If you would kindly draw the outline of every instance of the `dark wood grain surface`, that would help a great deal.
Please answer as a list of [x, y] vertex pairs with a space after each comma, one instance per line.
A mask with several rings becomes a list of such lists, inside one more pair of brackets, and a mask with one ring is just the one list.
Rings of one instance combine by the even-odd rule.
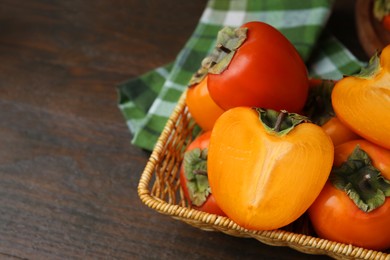
[[[131, 136], [117, 106], [116, 84], [173, 60], [193, 30], [205, 5], [206, 0], [189, 1], [171, 0], [100, 0], [94, 1], [0, 0], [0, 258], [57, 259], [310, 259], [314, 256], [303, 254], [286, 247], [270, 247], [252, 239], [237, 238], [219, 233], [202, 231], [149, 209], [140, 202], [137, 193], [138, 180], [148, 158], [148, 153], [130, 144]], [[354, 1], [338, 1], [328, 26], [361, 60], [366, 57], [357, 39], [354, 18]]]

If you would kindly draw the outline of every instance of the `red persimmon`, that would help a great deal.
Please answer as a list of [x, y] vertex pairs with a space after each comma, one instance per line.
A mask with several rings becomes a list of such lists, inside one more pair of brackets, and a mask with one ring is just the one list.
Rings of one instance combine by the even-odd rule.
[[365, 140], [361, 139], [348, 142], [340, 145], [335, 148], [334, 170], [332, 172], [329, 180], [326, 184], [318, 197], [308, 210], [310, 219], [318, 236], [330, 240], [362, 247], [375, 250], [384, 250], [390, 247], [390, 168], [390, 151]]
[[207, 154], [210, 141], [211, 131], [207, 131], [195, 139], [187, 148], [185, 152], [184, 157], [180, 170], [180, 183], [187, 201], [193, 208], [206, 212], [226, 216], [218, 206], [210, 189], [207, 174]]
[[236, 29], [226, 27], [220, 31], [215, 51], [211, 56], [211, 67], [208, 71], [208, 89], [213, 100], [224, 110], [239, 106], [262, 107], [277, 110], [286, 110], [290, 112], [300, 112], [305, 104], [308, 92], [308, 80], [306, 67], [298, 52], [288, 39], [280, 31], [265, 23], [256, 21], [247, 23]]

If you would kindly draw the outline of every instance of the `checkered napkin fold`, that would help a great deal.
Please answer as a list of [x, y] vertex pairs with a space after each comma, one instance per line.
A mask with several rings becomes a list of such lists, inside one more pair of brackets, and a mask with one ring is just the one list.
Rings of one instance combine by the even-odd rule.
[[156, 69], [120, 85], [118, 89], [119, 101], [119, 107], [133, 136], [132, 144], [146, 150], [152, 150], [167, 120], [174, 108], [181, 94], [187, 86], [192, 74], [196, 72], [200, 66], [201, 60], [214, 48], [217, 32], [225, 26], [238, 27], [249, 21], [263, 21], [275, 27], [290, 40], [306, 63], [310, 77], [320, 77], [326, 79], [339, 79], [344, 75], [348, 75], [356, 72], [361, 68], [361, 63], [338, 41], [324, 30], [332, 8], [332, 0], [308, 0], [302, 1], [280, 0], [209, 0], [195, 30], [174, 62]]

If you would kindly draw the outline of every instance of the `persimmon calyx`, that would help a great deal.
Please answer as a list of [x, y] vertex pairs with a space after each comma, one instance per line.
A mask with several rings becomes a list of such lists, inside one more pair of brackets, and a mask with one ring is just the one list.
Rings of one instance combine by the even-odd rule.
[[281, 136], [288, 134], [292, 130], [298, 125], [302, 123], [310, 122], [308, 118], [304, 116], [294, 113], [289, 113], [284, 110], [278, 111], [270, 109], [254, 108], [258, 112], [260, 121], [268, 133], [272, 133]]
[[359, 209], [365, 212], [370, 212], [379, 207], [385, 202], [386, 197], [390, 197], [390, 181], [384, 178], [381, 174], [379, 170], [374, 167], [368, 154], [357, 145], [354, 150], [348, 158], [349, 159], [339, 167], [332, 169], [330, 180], [335, 187], [346, 192], [346, 193]]
[[381, 53], [377, 52], [370, 58], [369, 62], [366, 67], [362, 67], [359, 73], [352, 75], [355, 77], [365, 79], [370, 79], [374, 77], [380, 70], [381, 69], [380, 58], [380, 54]]
[[390, 13], [390, 6], [388, 2], [389, 1], [379, 0], [375, 0], [374, 3], [373, 8], [373, 12], [374, 16], [378, 21], [382, 21], [384, 17]]
[[219, 74], [223, 72], [228, 66], [238, 48], [243, 44], [247, 37], [247, 28], [239, 28], [225, 27], [218, 32], [217, 41], [216, 46], [212, 54], [213, 60], [215, 64], [209, 69], [209, 72], [215, 74]]
[[184, 174], [187, 181], [187, 186], [190, 199], [193, 205], [197, 206], [201, 206], [207, 199], [211, 192], [208, 180], [207, 171], [207, 159], [208, 149], [195, 148], [195, 149], [189, 151], [184, 154]]
[[208, 57], [207, 57], [202, 60], [201, 66], [196, 73], [193, 74], [189, 82], [189, 83], [188, 87], [192, 87], [200, 83], [207, 75], [208, 71], [208, 67], [212, 66], [212, 62], [210, 58]]
[[222, 73], [229, 65], [235, 53], [239, 47], [243, 44], [247, 37], [247, 28], [241, 28], [225, 27], [218, 32], [218, 33], [215, 47], [211, 53], [211, 54], [206, 57], [202, 60], [201, 67], [192, 77], [189, 84], [190, 86], [198, 83], [208, 74], [206, 73], [218, 74]]
[[331, 94], [335, 84], [335, 82], [331, 80], [322, 80], [321, 84], [318, 86], [310, 88], [307, 100], [305, 106], [303, 110], [308, 118], [314, 123], [320, 126], [324, 125], [328, 121], [336, 115], [333, 109], [331, 98]]

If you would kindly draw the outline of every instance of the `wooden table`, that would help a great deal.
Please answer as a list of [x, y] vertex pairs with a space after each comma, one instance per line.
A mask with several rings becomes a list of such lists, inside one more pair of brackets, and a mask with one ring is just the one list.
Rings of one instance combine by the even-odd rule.
[[[1, 0], [0, 8], [0, 258], [59, 259], [275, 259], [311, 259], [312, 257], [285, 247], [270, 247], [252, 239], [236, 238], [220, 233], [202, 231], [151, 210], [142, 204], [137, 195], [138, 180], [148, 158], [148, 153], [130, 144], [131, 136], [117, 106], [116, 84], [173, 60], [192, 32], [203, 10], [206, 0], [191, 1], [169, 0], [105, 0], [87, 1]], [[358, 58], [367, 59], [359, 44], [354, 26], [354, 13], [353, 0], [337, 2], [329, 26]]]

